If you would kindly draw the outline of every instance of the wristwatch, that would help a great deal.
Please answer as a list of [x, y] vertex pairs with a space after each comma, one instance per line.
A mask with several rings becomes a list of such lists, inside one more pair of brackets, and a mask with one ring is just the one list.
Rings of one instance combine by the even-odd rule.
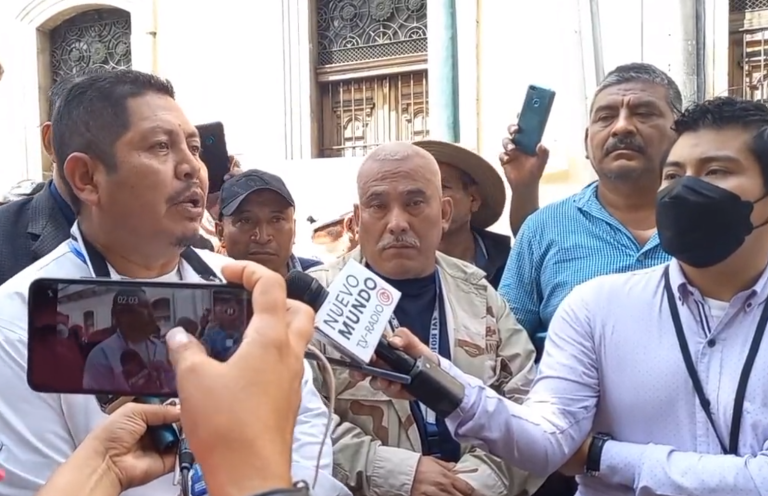
[[301, 481], [294, 484], [293, 488], [271, 490], [266, 492], [260, 493], [253, 496], [310, 496], [309, 487], [307, 483], [303, 481]]
[[601, 459], [604, 446], [607, 442], [613, 439], [609, 434], [603, 433], [595, 433], [592, 437], [588, 451], [585, 467], [585, 474], [592, 477], [597, 477], [599, 474], [601, 466]]

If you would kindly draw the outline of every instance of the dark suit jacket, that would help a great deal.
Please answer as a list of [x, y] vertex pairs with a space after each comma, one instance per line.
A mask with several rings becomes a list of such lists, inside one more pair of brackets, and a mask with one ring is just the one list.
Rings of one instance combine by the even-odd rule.
[[15, 200], [0, 207], [0, 284], [4, 284], [7, 280], [52, 251], [70, 237], [70, 229], [47, 185], [36, 195]]
[[490, 231], [486, 230], [475, 230], [475, 232], [482, 240], [485, 245], [488, 258], [484, 267], [479, 267], [486, 272], [486, 279], [494, 289], [498, 289], [509, 255], [511, 247], [511, 237]]

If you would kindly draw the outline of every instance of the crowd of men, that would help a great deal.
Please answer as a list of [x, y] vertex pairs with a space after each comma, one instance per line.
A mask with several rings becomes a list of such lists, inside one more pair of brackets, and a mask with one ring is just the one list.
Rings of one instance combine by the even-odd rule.
[[[98, 276], [94, 254], [105, 257], [106, 276], [165, 281], [209, 280], [203, 272], [216, 273], [227, 258], [255, 261], [284, 276], [294, 269], [307, 272], [328, 287], [350, 259], [364, 264], [403, 294], [394, 313], [395, 326], [409, 329], [433, 354], [519, 405], [512, 413], [515, 429], [497, 429], [498, 439], [481, 445], [464, 441], [490, 437], [425, 414], [414, 401], [390, 397], [369, 381], [336, 368], [334, 423], [330, 439], [323, 438], [329, 384], [307, 364], [301, 409], [294, 434], [293, 477], [309, 481], [319, 447], [328, 445], [315, 495], [468, 496], [674, 495], [687, 496], [768, 496], [768, 345], [759, 346], [768, 318], [768, 229], [768, 120], [768, 106], [725, 96], [684, 108], [678, 85], [658, 67], [634, 62], [611, 71], [595, 91], [584, 136], [585, 152], [599, 178], [574, 195], [539, 209], [538, 188], [550, 152], [541, 144], [533, 157], [514, 149], [515, 124], [501, 142], [500, 169], [460, 145], [433, 141], [384, 143], [360, 161], [354, 210], [316, 228], [314, 241], [334, 256], [327, 264], [294, 252], [296, 202], [280, 176], [255, 169], [242, 170], [236, 160], [218, 195], [208, 195], [207, 172], [199, 157], [200, 138], [176, 102], [170, 82], [132, 70], [80, 75], [57, 84], [51, 92], [52, 118], [42, 128], [42, 144], [55, 165], [53, 180], [0, 208], [0, 382], [5, 386], [0, 402], [0, 462], [7, 474], [0, 493], [9, 496], [32, 496], [104, 416], [92, 397], [35, 394], [26, 385], [27, 291], [34, 278]], [[168, 477], [129, 492], [139, 496], [175, 496], [178, 490]], [[505, 178], [512, 191], [509, 222], [514, 239], [489, 231], [506, 208]], [[479, 402], [468, 405], [478, 426], [503, 425]]]

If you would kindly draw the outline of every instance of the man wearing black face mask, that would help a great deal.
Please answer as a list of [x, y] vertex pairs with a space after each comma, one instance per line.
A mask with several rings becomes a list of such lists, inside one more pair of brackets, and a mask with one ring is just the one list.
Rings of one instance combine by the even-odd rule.
[[[768, 206], [768, 107], [760, 103], [720, 97], [691, 107], [674, 122], [679, 136], [664, 165], [662, 187], [657, 196], [657, 223], [661, 246], [674, 258], [670, 263], [640, 271], [599, 277], [577, 287], [563, 300], [552, 321], [537, 380], [523, 405], [503, 400], [444, 360], [440, 365], [464, 383], [466, 392], [461, 409], [444, 420], [453, 437], [482, 444], [490, 453], [519, 468], [539, 475], [558, 470], [578, 477], [580, 496], [607, 495], [768, 496], [768, 343], [762, 343], [768, 319]], [[403, 334], [404, 349], [417, 356], [431, 353], [413, 337]], [[391, 386], [378, 385], [394, 395]]]

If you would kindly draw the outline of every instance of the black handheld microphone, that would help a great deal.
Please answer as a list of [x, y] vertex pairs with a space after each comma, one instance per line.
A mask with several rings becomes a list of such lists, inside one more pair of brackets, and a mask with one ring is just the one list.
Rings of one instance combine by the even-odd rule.
[[[120, 361], [122, 369], [122, 374], [125, 381], [130, 388], [137, 388], [141, 389], [151, 384], [153, 380], [153, 376], [140, 354], [136, 350], [130, 349], [125, 349], [120, 356]], [[153, 426], [148, 429], [149, 433], [154, 445], [159, 452], [166, 452], [176, 447], [179, 442], [179, 437], [175, 427], [172, 425], [165, 425], [161, 426]], [[137, 403], [152, 405], [162, 405], [165, 401], [159, 398], [147, 397], [136, 397], [133, 401]]]
[[[395, 372], [409, 376], [411, 380], [409, 384], [403, 384], [404, 389], [421, 403], [444, 419], [460, 406], [464, 396], [464, 386], [428, 358], [423, 356], [415, 359], [403, 352], [391, 346], [382, 335], [375, 349], [375, 356]], [[311, 307], [315, 312], [319, 312], [330, 293], [314, 277], [299, 271], [291, 271], [286, 278], [288, 298], [303, 302]], [[332, 340], [333, 336], [326, 336]]]

